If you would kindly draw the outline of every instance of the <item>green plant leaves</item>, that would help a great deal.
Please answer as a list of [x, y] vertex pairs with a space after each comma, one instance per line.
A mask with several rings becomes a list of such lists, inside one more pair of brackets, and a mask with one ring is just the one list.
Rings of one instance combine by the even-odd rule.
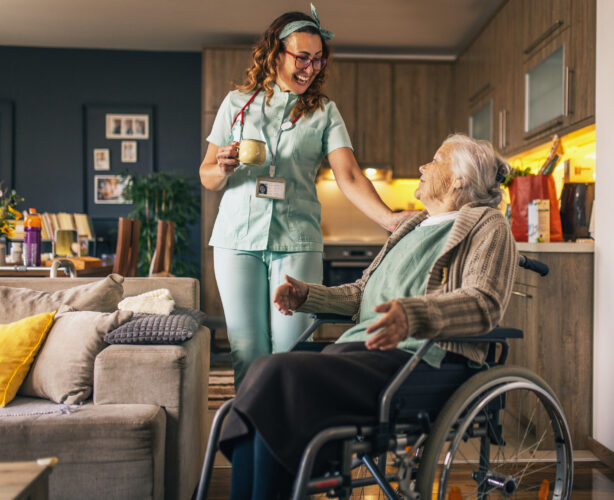
[[133, 203], [133, 209], [129, 216], [140, 219], [141, 225], [141, 232], [139, 244], [138, 276], [147, 276], [156, 245], [157, 225], [158, 220], [169, 220], [175, 222], [175, 231], [174, 254], [171, 271], [175, 276], [191, 276], [196, 277], [198, 273], [196, 267], [187, 258], [194, 253], [188, 244], [189, 238], [189, 230], [188, 226], [196, 221], [199, 214], [200, 205], [198, 195], [198, 186], [195, 180], [189, 180], [177, 174], [166, 172], [156, 172], [145, 176], [131, 175], [127, 174], [123, 176], [129, 181], [124, 193], [125, 198]]

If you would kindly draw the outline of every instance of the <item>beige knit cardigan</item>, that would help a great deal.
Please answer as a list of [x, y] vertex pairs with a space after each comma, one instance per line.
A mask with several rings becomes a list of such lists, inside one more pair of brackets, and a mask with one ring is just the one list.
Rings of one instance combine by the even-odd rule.
[[[442, 253], [431, 269], [424, 296], [398, 297], [407, 315], [408, 335], [418, 338], [438, 338], [477, 335], [491, 331], [502, 317], [509, 300], [518, 263], [518, 252], [509, 225], [500, 212], [493, 208], [469, 204], [462, 207], [454, 223]], [[381, 250], [359, 280], [353, 283], [334, 287], [310, 284], [307, 300], [298, 310], [302, 312], [333, 313], [352, 316], [354, 320], [358, 319], [362, 295], [367, 281], [391, 248], [428, 216], [424, 211], [403, 221], [386, 242]], [[442, 342], [440, 347], [464, 356], [480, 364], [486, 356], [487, 345], [483, 343]]]

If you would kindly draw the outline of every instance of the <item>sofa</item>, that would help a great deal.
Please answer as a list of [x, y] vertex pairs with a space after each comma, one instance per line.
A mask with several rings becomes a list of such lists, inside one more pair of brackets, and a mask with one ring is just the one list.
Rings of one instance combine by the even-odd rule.
[[[143, 498], [190, 499], [197, 485], [206, 445], [210, 331], [201, 325], [188, 341], [171, 345], [123, 344], [104, 345], [94, 360], [91, 396], [78, 405], [69, 405], [70, 411], [59, 413], [0, 416], [0, 462], [23, 461], [52, 456], [59, 458], [49, 480], [49, 498], [54, 499], [139, 499]], [[200, 295], [198, 280], [188, 278], [124, 278], [113, 274], [116, 288], [121, 283], [124, 298], [157, 289], [169, 289], [177, 306], [199, 309]], [[97, 286], [96, 280], [110, 280], [106, 278], [0, 278], [0, 286], [57, 294], [69, 293], [74, 287]], [[70, 297], [72, 310], [79, 309], [80, 292]], [[4, 323], [2, 314], [9, 314], [10, 304], [0, 304], [0, 323]], [[18, 393], [13, 401], [26, 397]], [[108, 312], [114, 306], [105, 303]], [[43, 356], [44, 343], [38, 357]]]

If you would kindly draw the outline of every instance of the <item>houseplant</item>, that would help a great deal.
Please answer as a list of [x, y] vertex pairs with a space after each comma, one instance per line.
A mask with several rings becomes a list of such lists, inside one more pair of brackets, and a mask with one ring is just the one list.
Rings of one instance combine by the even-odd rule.
[[175, 222], [175, 233], [174, 252], [175, 256], [181, 255], [181, 259], [173, 257], [171, 272], [177, 276], [193, 276], [197, 275], [197, 269], [190, 261], [188, 257], [194, 253], [188, 242], [189, 230], [188, 225], [196, 221], [199, 210], [199, 202], [196, 192], [196, 184], [179, 175], [165, 172], [155, 172], [148, 175], [124, 175], [128, 182], [124, 194], [125, 198], [133, 203], [133, 209], [130, 216], [140, 220], [141, 228], [139, 244], [138, 271], [138, 276], [147, 276], [156, 245], [157, 225], [158, 220], [167, 220]]
[[5, 236], [12, 237], [15, 226], [15, 221], [21, 218], [22, 214], [16, 209], [17, 205], [24, 200], [23, 197], [19, 196], [15, 190], [9, 190], [3, 187], [3, 181], [0, 181], [0, 235]]

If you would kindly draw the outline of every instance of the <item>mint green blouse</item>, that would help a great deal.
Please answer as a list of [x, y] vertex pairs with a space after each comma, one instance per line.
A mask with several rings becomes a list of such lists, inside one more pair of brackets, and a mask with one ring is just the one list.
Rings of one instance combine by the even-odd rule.
[[[320, 225], [321, 207], [316, 195], [315, 180], [323, 156], [340, 147], [352, 147], [344, 122], [334, 102], [326, 101], [323, 108], [299, 119], [291, 129], [281, 133], [276, 155], [275, 176], [284, 178], [286, 182], [285, 200], [275, 200], [256, 197], [256, 177], [269, 175], [271, 152], [267, 149], [267, 159], [264, 165], [256, 167], [241, 164], [229, 178], [220, 206], [209, 244], [218, 247], [242, 250], [265, 250], [285, 252], [300, 251], [323, 251]], [[226, 145], [240, 138], [240, 118], [231, 126], [233, 119], [254, 93], [231, 91], [222, 103], [207, 141], [218, 146]], [[298, 98], [297, 94], [283, 91], [275, 84], [273, 98], [265, 107], [264, 133], [272, 149], [282, 123], [288, 120]], [[260, 91], [245, 113], [243, 139], [264, 139], [260, 130], [262, 102], [266, 93]]]
[[[361, 301], [359, 322], [340, 337], [336, 342], [364, 342], [371, 334], [366, 333], [367, 327], [376, 321], [382, 315], [373, 311], [375, 306], [396, 298], [424, 295], [430, 270], [442, 251], [455, 220], [448, 220], [439, 224], [428, 226], [419, 226], [402, 238], [388, 253], [366, 283]], [[424, 361], [434, 367], [439, 368], [446, 353], [444, 349], [435, 344], [424, 355]], [[398, 344], [397, 348], [413, 353], [426, 341], [409, 337]]]

